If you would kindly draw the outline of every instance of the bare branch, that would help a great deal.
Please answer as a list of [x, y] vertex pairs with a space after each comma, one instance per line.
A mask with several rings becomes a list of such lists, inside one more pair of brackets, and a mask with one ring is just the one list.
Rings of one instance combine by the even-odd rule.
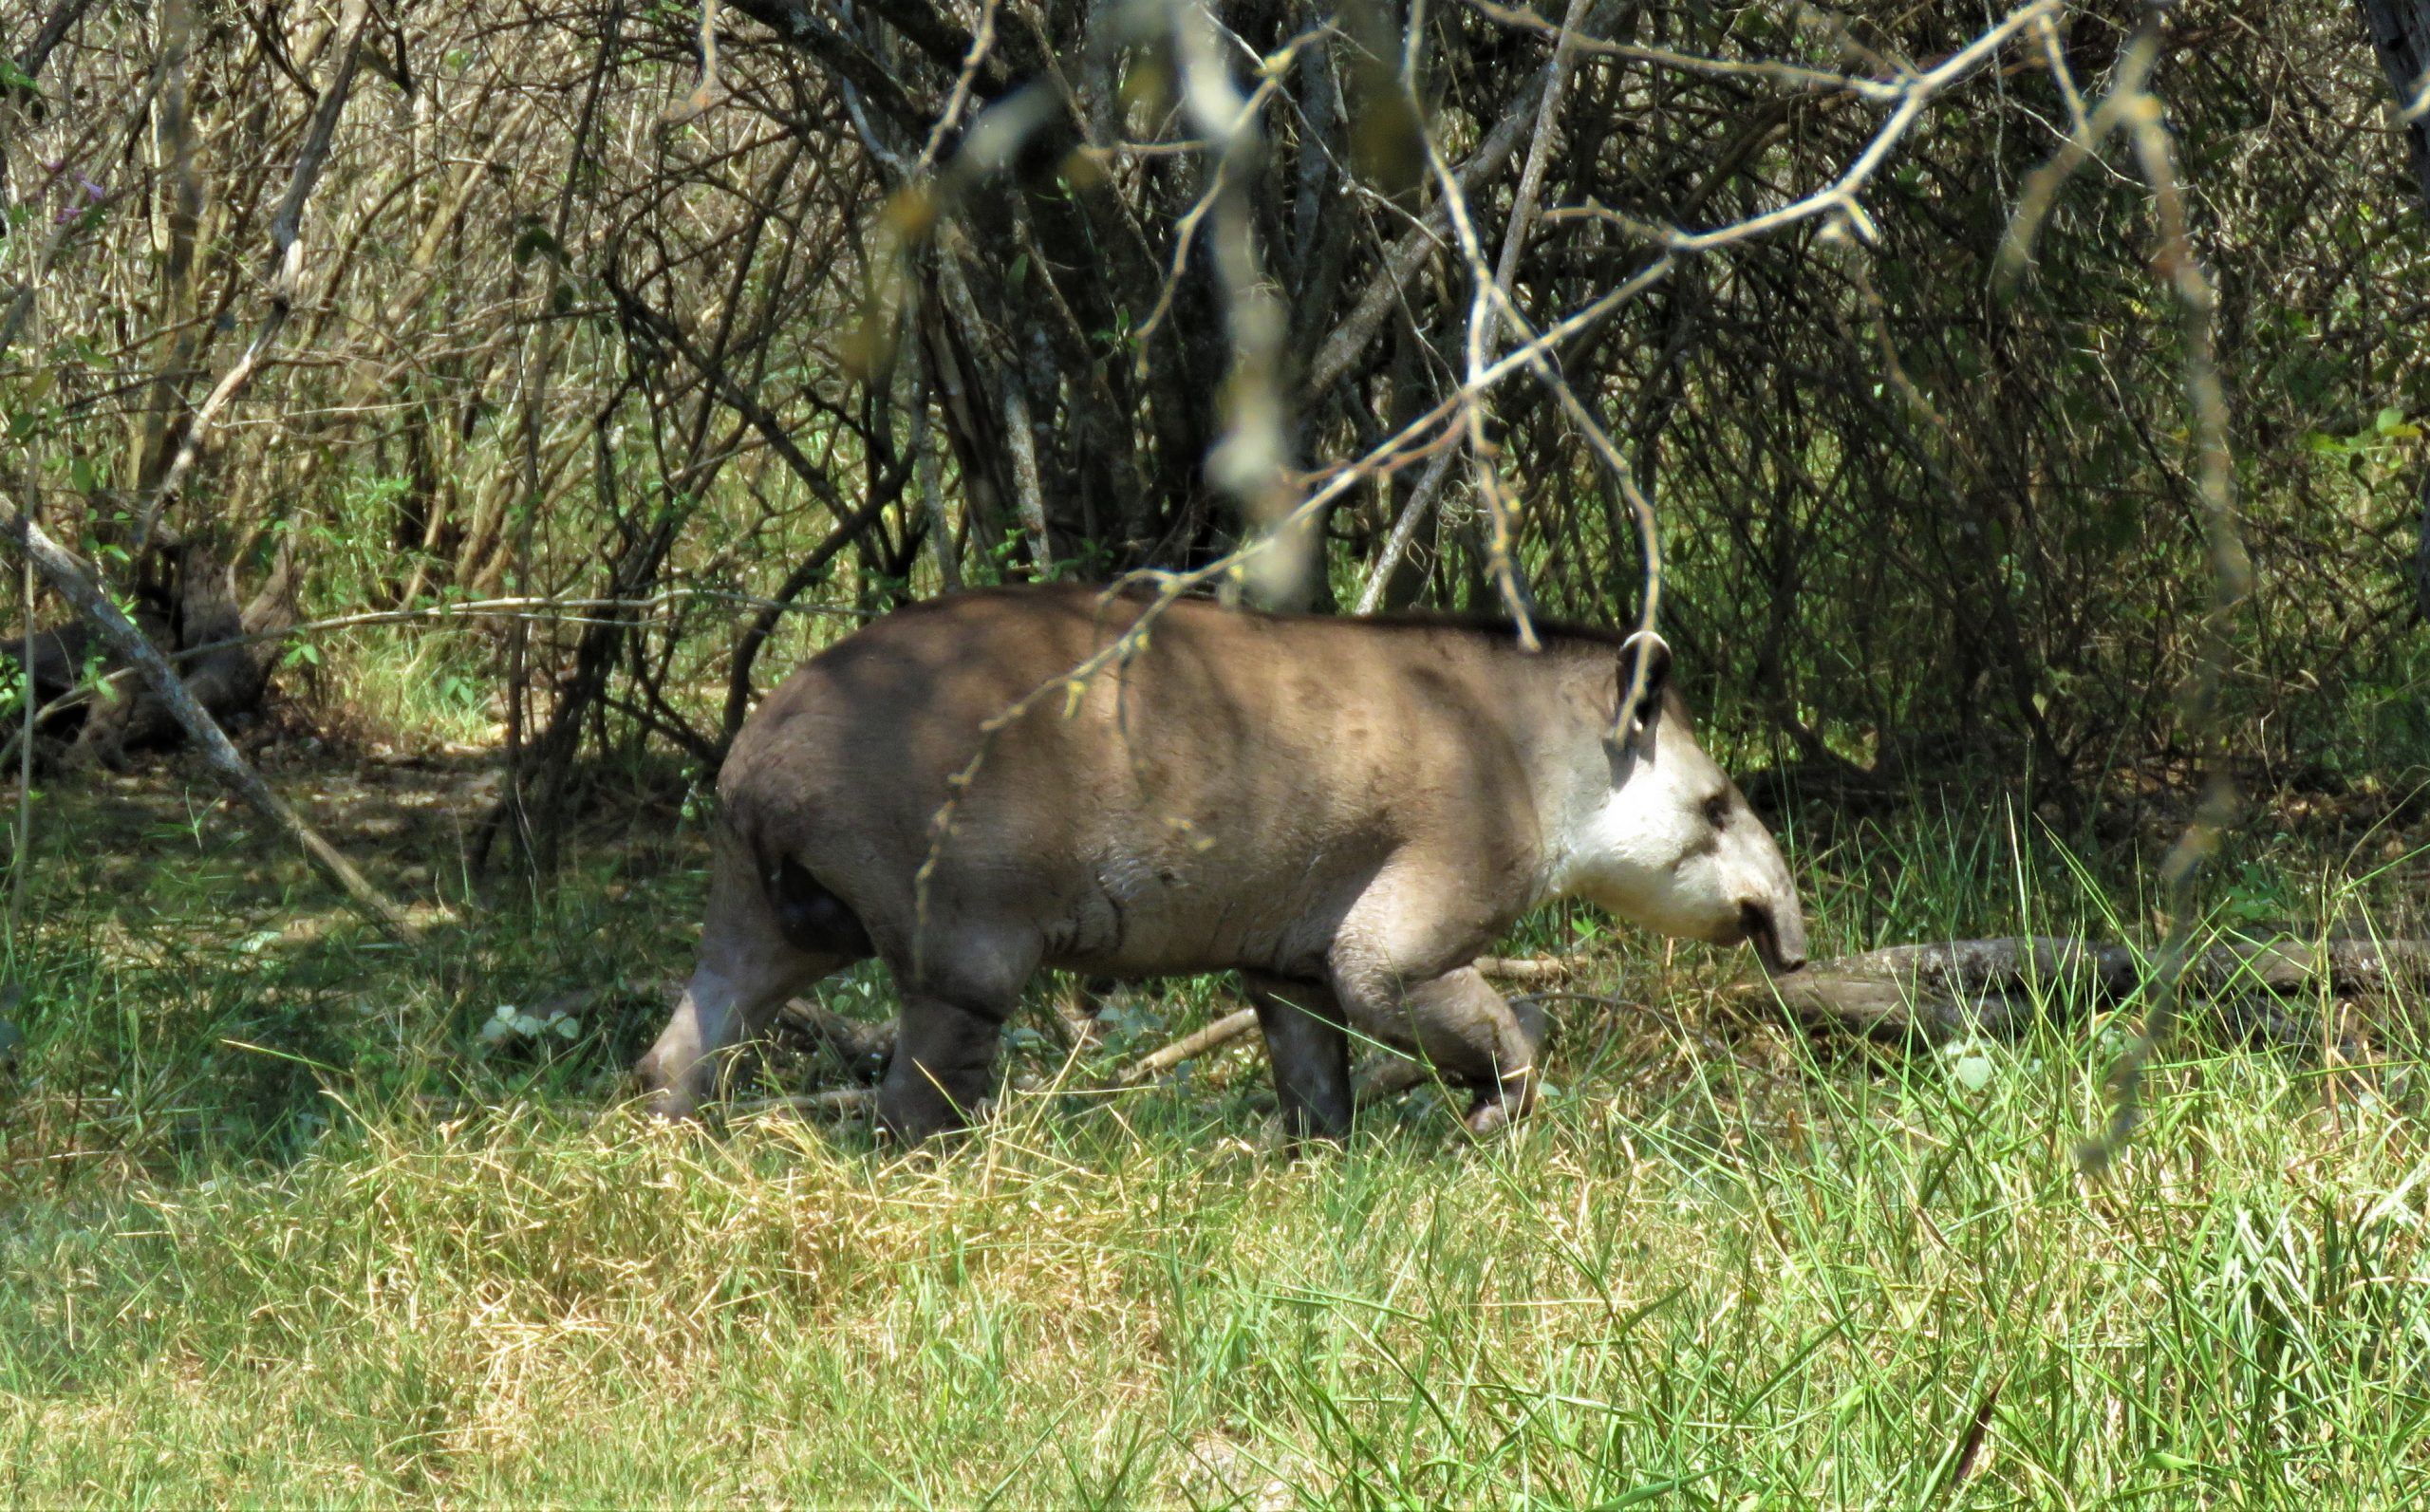
[[347, 0], [339, 23], [332, 65], [271, 226], [271, 252], [267, 278], [270, 308], [241, 357], [214, 388], [193, 417], [178, 453], [145, 506], [137, 533], [137, 550], [148, 542], [163, 509], [177, 496], [220, 411], [246, 383], [286, 323], [300, 289], [303, 262], [300, 217], [327, 156], [331, 138], [346, 102], [361, 55], [364, 31], [371, 14], [368, 0]]
[[[1303, 392], [1323, 394], [1349, 374], [1380, 329], [1409, 283], [1428, 259], [1441, 249], [1441, 233], [1448, 226], [1448, 208], [1438, 202], [1416, 226], [1405, 233], [1381, 258], [1381, 267], [1350, 313], [1339, 321], [1323, 342], [1302, 383]], [[1532, 126], [1544, 80], [1538, 75], [1513, 96], [1488, 135], [1452, 175], [1464, 195], [1474, 195], [1506, 167]]]
[[91, 6], [93, 0], [59, 0], [34, 37], [15, 60], [18, 70], [28, 79], [38, 78], [51, 54], [76, 22]]
[[1255, 1008], [1246, 1008], [1236, 1011], [1136, 1060], [1117, 1073], [1118, 1083], [1132, 1086], [1151, 1079], [1188, 1060], [1204, 1056], [1242, 1039], [1259, 1026]]

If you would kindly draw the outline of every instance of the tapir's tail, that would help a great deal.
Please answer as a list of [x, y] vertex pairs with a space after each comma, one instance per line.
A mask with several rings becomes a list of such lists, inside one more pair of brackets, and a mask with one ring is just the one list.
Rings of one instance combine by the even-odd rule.
[[811, 870], [794, 858], [782, 827], [768, 824], [745, 794], [727, 794], [717, 817], [714, 843], [723, 859], [720, 868], [733, 886], [741, 886], [743, 869], [756, 878], [777, 933], [794, 948], [810, 955], [850, 962], [875, 954], [871, 938], [852, 906], [817, 880]]

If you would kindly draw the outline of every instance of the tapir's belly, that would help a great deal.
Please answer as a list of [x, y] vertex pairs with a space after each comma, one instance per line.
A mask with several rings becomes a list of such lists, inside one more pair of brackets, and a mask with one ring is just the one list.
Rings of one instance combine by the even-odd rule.
[[1043, 964], [1056, 968], [1123, 980], [1248, 969], [1295, 978], [1320, 978], [1344, 916], [1366, 878], [1299, 862], [1263, 867], [1189, 867], [1124, 856], [1100, 859], [1075, 873], [1075, 881], [1042, 924]]

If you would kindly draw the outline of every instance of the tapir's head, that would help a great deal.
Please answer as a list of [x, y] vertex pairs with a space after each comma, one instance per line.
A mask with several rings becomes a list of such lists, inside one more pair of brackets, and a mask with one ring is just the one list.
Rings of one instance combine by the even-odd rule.
[[1748, 941], [1774, 971], [1794, 970], [1806, 959], [1804, 922], [1791, 873], [1773, 838], [1730, 778], [1697, 744], [1679, 698], [1670, 685], [1670, 650], [1660, 639], [1642, 632], [1621, 647], [1617, 667], [1621, 700], [1628, 700], [1640, 650], [1646, 654], [1642, 691], [1621, 714], [1604, 746], [1609, 786], [1588, 793], [1575, 813], [1557, 887], [1562, 894], [1585, 898], [1619, 917], [1667, 934], [1728, 945]]

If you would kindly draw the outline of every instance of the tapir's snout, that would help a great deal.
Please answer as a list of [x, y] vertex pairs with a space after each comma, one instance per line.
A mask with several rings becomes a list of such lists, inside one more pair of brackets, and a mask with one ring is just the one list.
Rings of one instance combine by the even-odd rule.
[[1799, 970], [1806, 961], [1806, 945], [1802, 910], [1793, 894], [1782, 902], [1748, 902], [1741, 905], [1740, 926], [1744, 940], [1752, 944], [1766, 968], [1775, 975]]

